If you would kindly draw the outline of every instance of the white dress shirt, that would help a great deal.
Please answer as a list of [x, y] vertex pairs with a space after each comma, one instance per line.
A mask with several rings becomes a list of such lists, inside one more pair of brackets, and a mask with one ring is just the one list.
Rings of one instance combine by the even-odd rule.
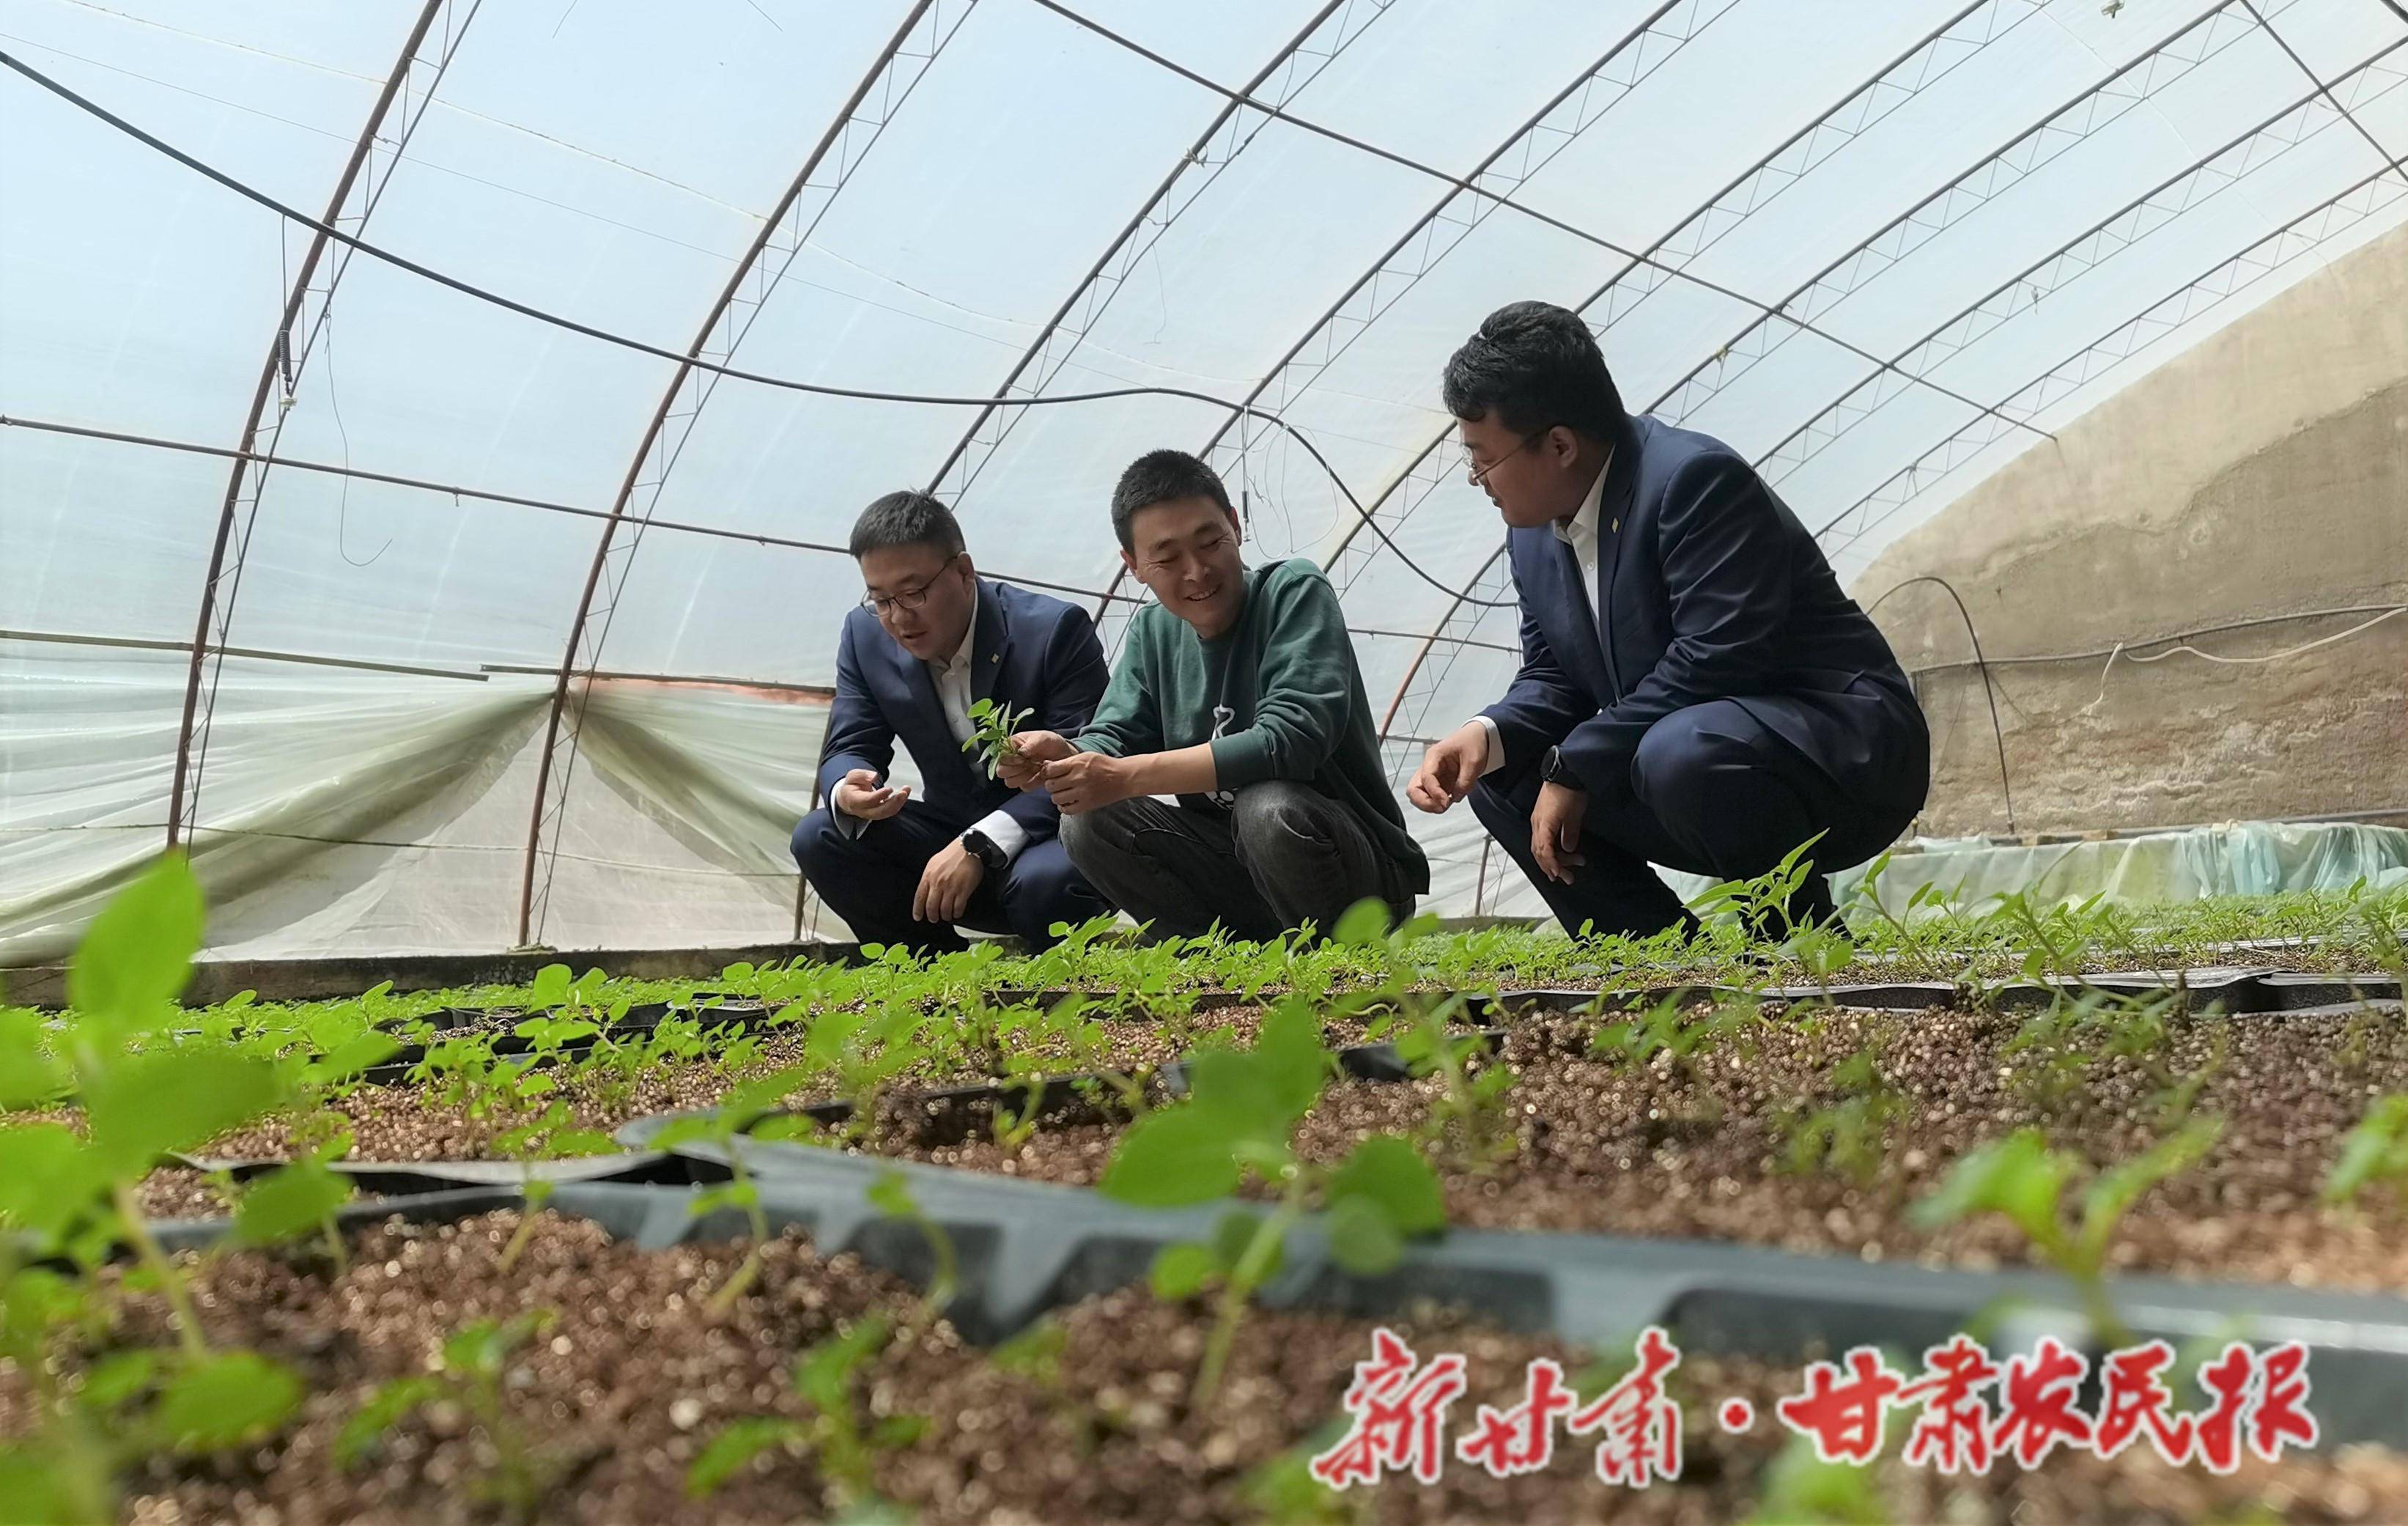
[[[1568, 519], [1555, 520], [1551, 526], [1555, 537], [1572, 549], [1580, 571], [1580, 592], [1590, 612], [1593, 625], [1597, 624], [1596, 593], [1601, 556], [1600, 521], [1602, 497], [1612, 457], [1610, 449], [1606, 461], [1601, 464], [1578, 510]], [[1498, 728], [1494, 719], [1483, 713], [1475, 718], [1486, 733], [1485, 753], [1481, 771], [1484, 776], [1501, 769], [1506, 761]], [[1612, 528], [1618, 533], [1619, 520]]]
[[[977, 729], [968, 713], [973, 699], [972, 661], [978, 605], [974, 587], [969, 621], [961, 642], [948, 660], [926, 663], [949, 728], [957, 744], [967, 742]], [[1024, 825], [1009, 813], [998, 808], [970, 828], [983, 835], [1002, 852], [1008, 863], [1026, 846], [1027, 831]], [[846, 813], [830, 799], [831, 813], [847, 838], [856, 836], [865, 824]]]

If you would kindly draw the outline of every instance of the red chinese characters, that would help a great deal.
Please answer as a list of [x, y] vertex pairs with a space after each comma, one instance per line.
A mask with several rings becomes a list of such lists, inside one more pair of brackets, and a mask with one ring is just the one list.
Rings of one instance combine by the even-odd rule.
[[1355, 1376], [1340, 1403], [1354, 1421], [1348, 1434], [1309, 1464], [1313, 1476], [1334, 1489], [1378, 1482], [1385, 1471], [1409, 1471], [1423, 1483], [1436, 1483], [1444, 1461], [1444, 1413], [1466, 1388], [1465, 1359], [1458, 1353], [1442, 1354], [1422, 1368], [1411, 1347], [1384, 1326], [1374, 1331], [1374, 1358], [1355, 1366]]

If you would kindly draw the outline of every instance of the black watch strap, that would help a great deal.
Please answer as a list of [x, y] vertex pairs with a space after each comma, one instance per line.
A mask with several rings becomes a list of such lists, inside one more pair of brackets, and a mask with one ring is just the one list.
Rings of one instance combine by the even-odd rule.
[[1575, 788], [1581, 787], [1578, 779], [1563, 759], [1559, 747], [1551, 745], [1542, 756], [1539, 773], [1542, 782]]
[[1003, 850], [982, 831], [975, 828], [963, 833], [960, 840], [966, 849], [990, 871], [998, 871], [1006, 868], [1007, 862]]

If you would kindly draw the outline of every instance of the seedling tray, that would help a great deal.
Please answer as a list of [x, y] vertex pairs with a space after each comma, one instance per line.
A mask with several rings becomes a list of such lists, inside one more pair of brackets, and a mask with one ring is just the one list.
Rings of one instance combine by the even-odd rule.
[[[1283, 1269], [1259, 1293], [1264, 1306], [1312, 1308], [1364, 1317], [1393, 1317], [1426, 1301], [1469, 1307], [1503, 1328], [1614, 1350], [1649, 1324], [1661, 1324], [1684, 1348], [1784, 1361], [1834, 1354], [1862, 1343], [1890, 1347], [1911, 1364], [1923, 1349], [1970, 1331], [2001, 1350], [2025, 1350], [2042, 1332], [2074, 1340], [2083, 1326], [2065, 1281], [2042, 1271], [1963, 1272], [1852, 1261], [1707, 1242], [1639, 1240], [1603, 1235], [1460, 1231], [1411, 1245], [1396, 1269], [1374, 1279], [1345, 1273], [1329, 1259], [1324, 1229], [1309, 1218], [1289, 1235]], [[987, 1345], [1008, 1337], [1052, 1309], [1142, 1280], [1160, 1247], [1206, 1235], [1221, 1208], [1135, 1209], [1087, 1191], [756, 1142], [744, 1146], [770, 1228], [804, 1227], [822, 1254], [849, 1252], [924, 1288], [935, 1262], [922, 1230], [872, 1210], [864, 1194], [882, 1173], [901, 1170], [920, 1208], [953, 1239], [961, 1283], [948, 1315], [968, 1340]], [[2117, 1309], [2138, 1337], [2206, 1344], [2300, 1340], [2312, 1350], [2313, 1404], [2325, 1448], [2363, 1441], [2408, 1447], [2408, 1299], [2276, 1287], [2126, 1276], [2110, 1284]], [[732, 1208], [693, 1216], [694, 1189], [599, 1182], [560, 1186], [549, 1207], [590, 1218], [647, 1248], [742, 1236], [746, 1220]], [[395, 1211], [425, 1222], [517, 1205], [509, 1188], [435, 1193], [344, 1214], [353, 1223]], [[208, 1244], [221, 1226], [169, 1222], [159, 1232], [172, 1245]]]

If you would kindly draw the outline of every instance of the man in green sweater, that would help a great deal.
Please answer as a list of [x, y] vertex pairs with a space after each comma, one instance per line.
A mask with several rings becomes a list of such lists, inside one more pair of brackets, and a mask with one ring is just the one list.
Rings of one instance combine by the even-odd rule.
[[1264, 942], [1310, 919], [1326, 932], [1354, 901], [1378, 898], [1401, 920], [1428, 885], [1427, 858], [1409, 833], [1383, 770], [1365, 688], [1335, 591], [1311, 561], [1288, 560], [1251, 569], [1240, 561], [1241, 525], [1217, 474], [1193, 454], [1168, 449], [1143, 455], [1121, 476], [1111, 511], [1125, 564], [1158, 601], [1133, 618], [1120, 662], [1089, 725], [1073, 739], [1047, 730], [1018, 733], [999, 773], [1017, 788], [1045, 787], [1061, 812], [1061, 837], [1075, 867], [1103, 896], [1161, 934], [1197, 934], [1217, 921], [1234, 936]]

